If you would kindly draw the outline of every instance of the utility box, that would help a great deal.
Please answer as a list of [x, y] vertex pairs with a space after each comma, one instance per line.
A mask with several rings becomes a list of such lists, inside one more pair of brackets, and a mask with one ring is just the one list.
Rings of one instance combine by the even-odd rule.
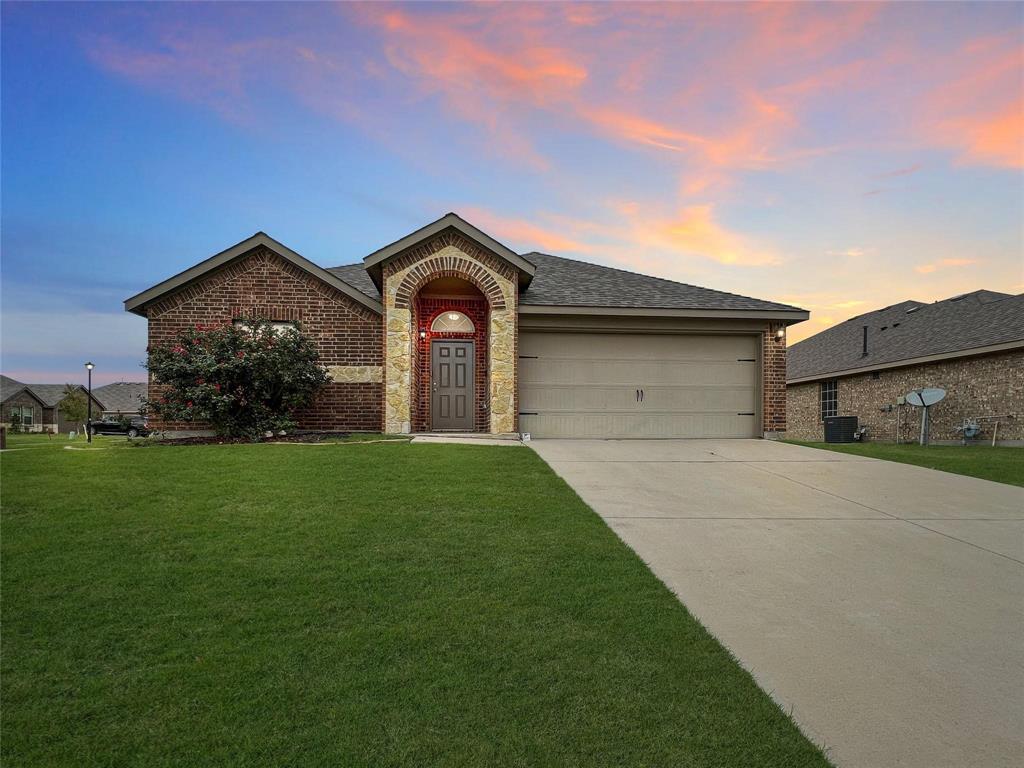
[[850, 443], [855, 442], [859, 425], [857, 416], [834, 416], [824, 418], [824, 437], [826, 443]]

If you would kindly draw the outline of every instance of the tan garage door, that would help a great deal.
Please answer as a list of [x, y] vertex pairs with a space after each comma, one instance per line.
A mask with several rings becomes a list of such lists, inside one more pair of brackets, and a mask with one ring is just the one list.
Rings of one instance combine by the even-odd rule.
[[538, 437], [611, 438], [699, 438], [750, 437], [760, 435], [755, 406], [758, 387], [758, 340], [756, 336], [658, 335], [524, 332], [520, 334], [519, 381], [520, 430]]

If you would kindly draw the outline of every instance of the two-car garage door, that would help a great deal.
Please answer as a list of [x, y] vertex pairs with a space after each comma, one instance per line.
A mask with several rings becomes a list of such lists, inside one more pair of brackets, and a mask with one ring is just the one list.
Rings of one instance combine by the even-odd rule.
[[758, 337], [751, 335], [662, 335], [533, 332], [525, 331], [520, 334], [519, 365], [519, 396], [520, 430], [538, 437], [611, 438], [648, 438], [753, 437], [759, 435], [756, 404], [758, 388]]

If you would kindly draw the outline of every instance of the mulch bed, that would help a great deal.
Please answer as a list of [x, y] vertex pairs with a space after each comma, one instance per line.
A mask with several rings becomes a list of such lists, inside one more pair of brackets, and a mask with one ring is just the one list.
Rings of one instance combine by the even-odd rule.
[[296, 431], [283, 435], [276, 435], [272, 437], [252, 438], [239, 438], [212, 436], [198, 436], [178, 438], [167, 438], [154, 441], [162, 445], [198, 445], [221, 444], [244, 444], [282, 442], [313, 443], [335, 440], [349, 437], [351, 433], [347, 432], [329, 432]]

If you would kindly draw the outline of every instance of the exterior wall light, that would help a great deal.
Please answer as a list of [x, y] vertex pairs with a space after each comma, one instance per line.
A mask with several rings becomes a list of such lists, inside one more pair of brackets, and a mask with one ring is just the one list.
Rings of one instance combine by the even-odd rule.
[[785, 337], [785, 327], [780, 327], [776, 332], [775, 336], [777, 340], [782, 341]]
[[426, 338], [426, 330], [421, 328], [419, 332], [419, 336], [421, 340]]

